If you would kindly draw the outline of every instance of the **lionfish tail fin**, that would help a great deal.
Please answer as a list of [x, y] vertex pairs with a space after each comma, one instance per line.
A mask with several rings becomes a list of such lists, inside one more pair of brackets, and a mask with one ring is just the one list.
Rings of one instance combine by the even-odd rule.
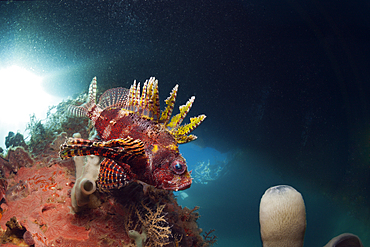
[[96, 77], [94, 77], [91, 82], [89, 88], [89, 90], [87, 102], [80, 106], [73, 105], [69, 105], [67, 109], [67, 111], [71, 116], [80, 117], [88, 116], [88, 112], [92, 109], [92, 107], [96, 105], [96, 97], [97, 85], [97, 81]]
[[90, 84], [89, 88], [88, 103], [89, 105], [96, 104], [96, 100], [97, 84], [97, 80], [96, 75], [92, 80]]

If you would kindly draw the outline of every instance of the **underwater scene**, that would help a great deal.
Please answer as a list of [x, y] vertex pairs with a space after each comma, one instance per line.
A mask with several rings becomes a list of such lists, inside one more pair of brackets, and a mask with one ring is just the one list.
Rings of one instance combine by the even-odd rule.
[[251, 247], [370, 246], [370, 14], [370, 5], [365, 1], [356, 1], [188, 0], [105, 0], [13, 1], [0, 1], [0, 102], [2, 106], [0, 118], [0, 246], [68, 246], [181, 247], [240, 246]]

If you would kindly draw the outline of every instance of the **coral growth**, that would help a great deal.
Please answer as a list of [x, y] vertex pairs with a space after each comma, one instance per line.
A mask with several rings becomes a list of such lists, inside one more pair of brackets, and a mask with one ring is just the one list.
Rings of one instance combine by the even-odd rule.
[[27, 144], [28, 144], [29, 149], [33, 154], [37, 155], [41, 154], [51, 148], [58, 151], [60, 146], [56, 147], [56, 142], [52, 141], [56, 139], [60, 141], [62, 136], [71, 136], [77, 132], [87, 137], [91, 129], [89, 126], [87, 119], [79, 118], [72, 118], [70, 115], [66, 114], [66, 106], [72, 103], [76, 103], [76, 100], [69, 100], [62, 102], [56, 106], [50, 107], [47, 113], [47, 119], [43, 121], [37, 119], [34, 114], [30, 117], [30, 121], [27, 126], [27, 130], [29, 131], [30, 139]]
[[215, 244], [217, 241], [217, 237], [214, 235], [210, 235], [216, 230], [212, 229], [209, 231], [204, 233], [203, 236], [204, 240], [209, 246]]
[[13, 147], [8, 150], [7, 156], [0, 159], [0, 167], [5, 176], [9, 175], [11, 173], [17, 173], [20, 168], [23, 167], [29, 167], [33, 165], [34, 161], [30, 154], [29, 154], [23, 147], [19, 146], [14, 148]]
[[33, 165], [34, 161], [29, 153], [22, 147], [17, 147], [15, 148], [11, 148], [8, 152], [8, 153], [7, 157], [9, 161], [9, 165], [11, 166], [12, 172], [17, 173], [18, 170], [22, 167], [29, 167]]
[[[72, 177], [66, 174], [66, 170], [57, 164], [52, 167], [44, 167], [39, 169], [35, 166], [29, 168], [25, 167], [20, 168], [14, 179], [8, 179], [10, 186], [15, 186], [16, 189], [9, 189], [6, 194], [7, 200], [7, 204], [3, 205], [4, 211], [2, 219], [0, 221], [0, 227], [4, 230], [10, 227], [5, 227], [7, 222], [14, 217], [21, 226], [30, 232], [35, 242], [35, 246], [47, 246], [54, 242], [59, 236], [68, 235], [74, 238], [87, 239], [88, 233], [84, 227], [72, 224], [74, 216], [70, 213], [70, 199], [67, 194], [71, 187], [66, 185], [66, 178], [72, 179]], [[8, 243], [7, 239], [3, 237], [3, 244]]]
[[19, 133], [15, 134], [13, 132], [9, 132], [7, 137], [5, 138], [5, 142], [6, 148], [13, 147], [21, 146], [27, 149], [27, 146], [24, 140], [23, 135]]
[[152, 210], [147, 206], [142, 203], [143, 207], [146, 211], [145, 217], [142, 217], [140, 212], [137, 209], [136, 212], [138, 217], [146, 234], [146, 238], [148, 238], [148, 245], [155, 247], [161, 247], [169, 243], [169, 237], [171, 237], [171, 232], [169, 224], [165, 218], [165, 214], [162, 213], [166, 205], [157, 206], [156, 210]]

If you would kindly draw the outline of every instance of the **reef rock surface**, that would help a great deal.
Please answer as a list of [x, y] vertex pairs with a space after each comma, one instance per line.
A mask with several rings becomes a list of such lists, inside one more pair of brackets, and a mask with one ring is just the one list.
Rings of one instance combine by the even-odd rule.
[[90, 202], [82, 212], [76, 213], [71, 209], [71, 190], [76, 179], [73, 159], [61, 161], [56, 150], [48, 144], [45, 149], [37, 154], [22, 155], [28, 160], [19, 160], [23, 165], [14, 170], [7, 157], [0, 158], [0, 182], [1, 190], [4, 198], [1, 200], [0, 239], [1, 246], [104, 246], [136, 246], [135, 241], [129, 237], [129, 232], [135, 231], [141, 235], [145, 233], [146, 237], [143, 246], [210, 246], [215, 240], [206, 234], [204, 239], [200, 234], [202, 231], [195, 222], [199, 216], [195, 209], [182, 208], [178, 205], [172, 192], [159, 190], [145, 186], [145, 194], [141, 184], [136, 184], [124, 190], [109, 194], [98, 192], [91, 195]]

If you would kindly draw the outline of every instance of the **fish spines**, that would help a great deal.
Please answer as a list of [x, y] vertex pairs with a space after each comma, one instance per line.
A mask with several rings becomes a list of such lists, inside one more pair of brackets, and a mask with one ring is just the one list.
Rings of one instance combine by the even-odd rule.
[[98, 105], [99, 105], [101, 109], [105, 109], [109, 107], [116, 106], [121, 106], [121, 107], [126, 105], [129, 97], [129, 90], [125, 88], [119, 87], [120, 88], [116, 88], [110, 89], [106, 91], [101, 95]]
[[194, 140], [198, 138], [194, 135], [188, 135], [196, 128], [205, 120], [206, 116], [207, 115], [201, 114], [203, 115], [198, 115], [200, 116], [190, 118], [190, 123], [186, 124], [187, 125], [180, 126], [175, 129], [171, 132], [172, 136], [174, 137], [178, 144], [181, 144], [189, 142]]
[[83, 117], [88, 116], [88, 113], [86, 108], [82, 106], [69, 105], [67, 108], [67, 112], [69, 116], [76, 117]]
[[133, 111], [132, 107], [133, 107], [134, 98], [136, 93], [136, 81], [135, 79], [129, 90], [129, 95], [128, 100], [126, 105], [126, 109], [132, 111]]
[[[146, 108], [148, 99], [147, 96], [149, 97], [149, 93], [147, 92], [148, 80], [146, 80], [143, 85], [142, 91], [139, 103], [139, 109], [143, 111]], [[140, 97], [140, 93], [139, 91], [139, 95]]]
[[128, 99], [126, 106], [124, 108], [132, 112], [133, 112], [142, 117], [150, 120], [156, 123], [158, 123], [159, 116], [160, 112], [159, 102], [158, 83], [154, 76], [149, 79], [145, 81], [142, 88], [140, 87], [140, 83], [136, 83], [136, 81], [134, 81], [133, 85], [130, 87]]
[[160, 124], [165, 127], [179, 144], [189, 142], [196, 139], [195, 135], [188, 135], [203, 122], [206, 117], [205, 115], [201, 115], [191, 118], [188, 124], [181, 126], [182, 123], [194, 103], [195, 97], [193, 96], [183, 105], [179, 107], [179, 113], [174, 116], [172, 116], [173, 111], [176, 100], [178, 89], [178, 85], [175, 86], [170, 93], [169, 97], [165, 101], [166, 105], [164, 111], [160, 112], [160, 106], [158, 84], [158, 80], [152, 77], [145, 81], [141, 89], [140, 83], [135, 80], [129, 89], [123, 88], [115, 88], [107, 90], [100, 98], [98, 104], [96, 104], [97, 81], [95, 76], [89, 86], [88, 102], [80, 106], [68, 106], [68, 112], [74, 116], [88, 116], [95, 123], [99, 118], [102, 112], [110, 107], [122, 107], [122, 110], [126, 110], [136, 115], [141, 118], [149, 120], [156, 124]]
[[89, 87], [88, 97], [87, 102], [80, 106], [70, 105], [68, 106], [67, 111], [70, 116], [78, 117], [82, 117], [89, 116], [89, 112], [96, 104], [97, 83], [97, 80], [96, 75], [92, 80]]
[[146, 116], [150, 119], [156, 123], [158, 123], [160, 111], [159, 97], [158, 84], [158, 80], [155, 79], [155, 77], [151, 77], [148, 81], [148, 86], [146, 94], [147, 94], [147, 101], [145, 107], [148, 111]]
[[89, 87], [88, 101], [90, 105], [95, 104], [96, 104], [96, 100], [97, 86], [97, 80], [96, 75], [92, 80]]
[[180, 113], [179, 113], [171, 118], [171, 121], [166, 125], [170, 130], [174, 130], [178, 128], [181, 124], [183, 120], [186, 116], [187, 114], [190, 110], [195, 99], [195, 98], [193, 95], [187, 102], [186, 104], [179, 107]]
[[172, 113], [176, 100], [178, 88], [178, 83], [172, 90], [169, 97], [165, 100], [166, 105], [167, 105], [164, 111], [162, 112], [160, 120], [163, 124], [167, 126], [168, 123], [171, 118]]
[[118, 164], [114, 161], [109, 159], [105, 159], [101, 162], [100, 166], [99, 175], [98, 179], [97, 184], [100, 190], [104, 192], [114, 189], [119, 189], [125, 186], [130, 182], [130, 178], [127, 170], [125, 170], [122, 166]]

